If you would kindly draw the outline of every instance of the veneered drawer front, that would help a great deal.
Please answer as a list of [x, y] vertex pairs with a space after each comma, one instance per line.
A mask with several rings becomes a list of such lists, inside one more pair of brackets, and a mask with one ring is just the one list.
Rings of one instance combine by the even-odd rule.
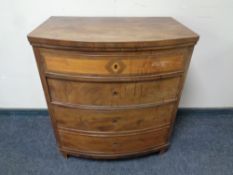
[[86, 135], [75, 132], [70, 131], [58, 130], [58, 135], [59, 133], [61, 143], [61, 147], [63, 148], [92, 153], [106, 153], [104, 154], [111, 153], [124, 153], [141, 151], [154, 148], [154, 147], [159, 146], [166, 144], [166, 141], [168, 136], [169, 128], [168, 127], [161, 129], [143, 133], [139, 133], [130, 135]]
[[184, 70], [186, 59], [185, 60], [187, 49], [183, 48], [181, 49], [175, 49], [165, 50], [146, 52], [118, 53], [107, 54], [105, 53], [95, 54], [91, 53], [89, 54], [85, 54], [73, 51], [61, 51], [57, 50], [41, 49], [41, 54], [44, 58], [45, 68], [47, 72], [70, 74], [96, 75], [133, 75], [148, 74], [161, 73], [181, 71]]
[[169, 100], [173, 98], [176, 98], [181, 77], [174, 77], [170, 78], [153, 81], [133, 82], [103, 83], [93, 83], [77, 81], [73, 81], [56, 79], [52, 79], [48, 78], [47, 80], [50, 92], [51, 100], [53, 102], [55, 102], [82, 105], [112, 106], [131, 105], [135, 105], [153, 103], [161, 103], [166, 100]]
[[172, 113], [175, 107], [174, 103], [165, 104], [160, 106], [134, 109], [120, 110], [95, 110], [79, 109], [69, 108], [58, 106], [53, 106], [53, 113], [58, 127], [76, 129], [76, 130], [92, 132], [114, 132], [134, 131], [152, 128], [156, 128], [167, 125], [171, 124]]

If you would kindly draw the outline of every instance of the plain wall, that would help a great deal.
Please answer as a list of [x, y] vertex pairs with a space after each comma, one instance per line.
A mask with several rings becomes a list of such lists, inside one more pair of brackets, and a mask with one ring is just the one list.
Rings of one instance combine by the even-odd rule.
[[45, 108], [46, 106], [42, 89], [32, 49], [27, 40], [26, 35], [50, 16], [172, 16], [185, 25], [200, 35], [200, 39], [195, 48], [180, 104], [180, 107], [233, 107], [233, 0], [175, 0], [171, 1], [167, 0], [71, 0], [39, 0], [35, 1], [29, 0], [1, 0], [0, 13], [1, 20], [0, 23], [0, 108]]

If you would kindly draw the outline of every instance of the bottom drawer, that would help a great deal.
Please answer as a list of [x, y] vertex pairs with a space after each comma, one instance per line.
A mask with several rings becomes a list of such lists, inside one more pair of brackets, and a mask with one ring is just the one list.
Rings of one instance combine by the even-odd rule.
[[61, 147], [63, 149], [71, 150], [83, 153], [96, 154], [101, 154], [105, 155], [109, 154], [113, 155], [114, 154], [123, 154], [138, 153], [147, 150], [153, 149], [158, 146], [165, 145], [168, 137], [169, 127], [166, 127], [161, 129], [152, 131], [148, 131], [143, 133], [135, 133], [123, 135], [93, 135], [81, 134], [76, 132], [61, 130], [59, 129], [58, 131], [60, 139]]

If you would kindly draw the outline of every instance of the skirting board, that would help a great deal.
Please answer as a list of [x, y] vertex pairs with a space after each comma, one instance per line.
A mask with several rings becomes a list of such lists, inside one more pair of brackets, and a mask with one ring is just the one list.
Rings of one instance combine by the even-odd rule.
[[[202, 115], [207, 113], [210, 114], [217, 114], [232, 115], [233, 118], [233, 107], [231, 108], [179, 108], [178, 111], [177, 115], [184, 115], [195, 114], [193, 113]], [[10, 109], [0, 108], [0, 116], [4, 116], [8, 115], [10, 116], [14, 115], [21, 116], [27, 115], [28, 116], [34, 116], [43, 115], [47, 116], [48, 114], [48, 113], [47, 109]]]

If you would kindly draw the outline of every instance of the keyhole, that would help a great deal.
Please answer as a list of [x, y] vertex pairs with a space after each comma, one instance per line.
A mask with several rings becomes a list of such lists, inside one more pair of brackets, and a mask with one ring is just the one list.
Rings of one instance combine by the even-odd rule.
[[115, 142], [112, 144], [114, 148], [115, 147], [119, 145], [117, 144], [119, 143]]
[[115, 96], [119, 94], [118, 93], [117, 91], [113, 91], [113, 95]]
[[118, 65], [116, 64], [114, 64], [114, 68], [115, 70], [118, 69]]
[[113, 119], [112, 122], [115, 123], [117, 122], [117, 119]]

